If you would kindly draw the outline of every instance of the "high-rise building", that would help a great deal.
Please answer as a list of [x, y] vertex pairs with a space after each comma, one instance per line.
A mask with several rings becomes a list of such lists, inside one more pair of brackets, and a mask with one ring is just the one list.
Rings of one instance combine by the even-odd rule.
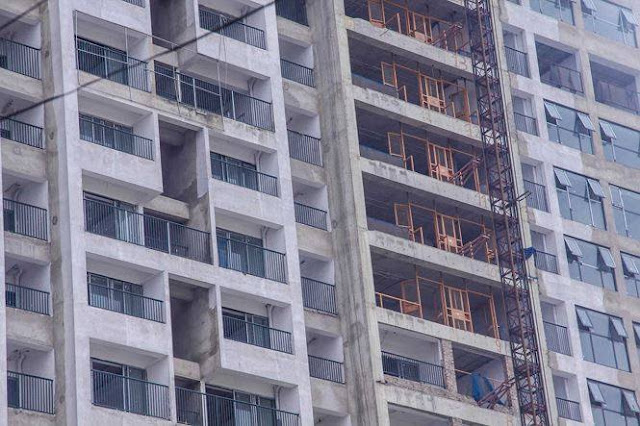
[[640, 424], [640, 108], [637, 0], [259, 0], [0, 0], [0, 135], [2, 154], [4, 291], [0, 295], [0, 391], [0, 425], [114, 425], [182, 424], [216, 426], [351, 426]]

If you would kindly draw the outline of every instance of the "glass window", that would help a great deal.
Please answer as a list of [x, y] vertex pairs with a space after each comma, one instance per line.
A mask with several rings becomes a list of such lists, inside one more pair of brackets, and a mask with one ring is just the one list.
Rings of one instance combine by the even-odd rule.
[[556, 187], [561, 215], [566, 219], [572, 220], [601, 229], [605, 229], [604, 213], [602, 203], [604, 197], [604, 193], [600, 184], [597, 180], [561, 169], [554, 168], [556, 179]]
[[583, 358], [588, 361], [625, 371], [630, 371], [626, 343], [627, 335], [621, 318], [594, 311], [579, 307], [576, 307]]
[[554, 18], [561, 21], [574, 25], [574, 18], [572, 4], [572, 0], [530, 0], [530, 5], [531, 9], [538, 12]]
[[588, 114], [557, 104], [548, 101], [544, 101], [545, 106], [547, 126], [550, 140], [554, 142], [574, 148], [586, 153], [593, 154], [592, 139], [592, 133], [595, 129], [591, 120]]
[[638, 298], [640, 298], [640, 257], [634, 256], [630, 254], [621, 253], [623, 270], [626, 285], [627, 295]]
[[262, 239], [218, 228], [216, 232], [217, 236], [217, 242], [220, 267], [236, 270], [259, 277], [265, 277], [265, 253]]
[[617, 233], [640, 241], [640, 193], [636, 192], [612, 185], [610, 186], [611, 194], [611, 200], [613, 208], [614, 217]]
[[605, 156], [607, 160], [619, 163], [626, 166], [640, 169], [640, 131], [621, 126], [611, 122], [600, 120], [600, 130]]
[[259, 190], [259, 180], [256, 165], [217, 153], [211, 152], [211, 165], [213, 178], [254, 190]]
[[595, 426], [623, 426], [628, 425], [638, 426], [640, 423], [638, 417], [639, 408], [635, 394], [633, 391], [596, 381], [587, 380], [592, 411]]
[[635, 31], [637, 24], [632, 12], [630, 10], [616, 4], [603, 0], [582, 0], [582, 11], [584, 20], [585, 28], [592, 32], [612, 40], [620, 42], [633, 47], [637, 47], [636, 35]]
[[614, 269], [616, 266], [610, 251], [608, 248], [600, 246], [581, 240], [565, 236], [565, 242], [567, 258], [569, 266], [570, 275], [573, 279], [610, 290], [615, 291], [616, 287]]

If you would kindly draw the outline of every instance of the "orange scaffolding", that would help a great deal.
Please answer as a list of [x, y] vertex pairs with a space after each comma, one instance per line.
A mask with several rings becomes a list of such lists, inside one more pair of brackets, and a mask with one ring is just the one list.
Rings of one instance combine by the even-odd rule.
[[[382, 81], [384, 85], [392, 87], [397, 91], [399, 97], [405, 101], [409, 102], [410, 96], [416, 95], [408, 90], [408, 84], [412, 87], [415, 83], [418, 88], [418, 93], [417, 104], [423, 107], [447, 115], [470, 122], [471, 116], [469, 97], [467, 89], [459, 84], [442, 79], [432, 77], [418, 70], [394, 62], [390, 62], [381, 62]], [[404, 81], [405, 79], [399, 79], [398, 73], [406, 73], [415, 76], [415, 81]]]
[[369, 22], [378, 27], [392, 30], [446, 50], [458, 52], [466, 46], [464, 39], [463, 24], [456, 22], [451, 22], [409, 10], [408, 1], [402, 4], [387, 0], [367, 0], [367, 6]]
[[[422, 225], [416, 225], [415, 215], [420, 211], [432, 217], [434, 229], [434, 238], [433, 245], [437, 248], [467, 257], [475, 258], [481, 252], [484, 260], [492, 264], [495, 258], [495, 246], [491, 231], [485, 224], [473, 221], [456, 216], [447, 215], [430, 208], [410, 202], [406, 203], [394, 203], [394, 213], [396, 225], [407, 230], [409, 238], [413, 241], [425, 244], [425, 231]], [[462, 224], [476, 228], [477, 236], [470, 240], [463, 239]]]

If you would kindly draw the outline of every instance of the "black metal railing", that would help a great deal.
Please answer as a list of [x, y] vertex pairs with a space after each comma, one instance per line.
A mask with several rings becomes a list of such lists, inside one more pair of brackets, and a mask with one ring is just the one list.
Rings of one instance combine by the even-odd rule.
[[85, 199], [85, 230], [92, 233], [147, 247], [148, 248], [206, 263], [211, 263], [210, 234], [178, 223], [114, 206], [108, 203], [89, 199]]
[[580, 94], [584, 93], [582, 75], [580, 71], [559, 65], [553, 64], [550, 67], [549, 71], [540, 76], [543, 83], [567, 90], [571, 92]]
[[382, 351], [382, 355], [383, 373], [407, 380], [435, 385], [440, 387], [444, 387], [444, 370], [443, 366], [413, 359]]
[[306, 4], [305, 0], [280, 0], [276, 2], [276, 15], [308, 27], [308, 21], [306, 8]]
[[13, 141], [34, 147], [44, 149], [44, 133], [42, 128], [13, 119], [4, 119], [0, 121], [0, 138], [13, 140]]
[[600, 102], [613, 107], [629, 111], [640, 115], [640, 93], [633, 90], [629, 90], [623, 87], [618, 86], [602, 80], [595, 80], [594, 83], [595, 97], [597, 102]]
[[577, 421], [579, 422], [582, 421], [580, 406], [580, 402], [573, 401], [558, 397], [556, 397], [557, 408], [559, 417]]
[[14, 41], [0, 38], [0, 67], [30, 77], [37, 79], [41, 79], [40, 70], [40, 50]]
[[300, 203], [294, 202], [295, 218], [296, 222], [310, 226], [318, 229], [327, 230], [327, 213], [326, 211], [309, 206]]
[[535, 264], [538, 269], [557, 274], [558, 273], [557, 260], [557, 256], [550, 253], [547, 253], [542, 251], [536, 250], [534, 256]]
[[527, 198], [527, 205], [538, 210], [549, 212], [548, 207], [545, 189], [544, 185], [524, 179], [524, 188], [529, 194]]
[[4, 228], [5, 232], [9, 232], [44, 240], [48, 240], [47, 221], [47, 210], [34, 206], [7, 199], [3, 199]]
[[277, 177], [263, 173], [251, 168], [212, 155], [210, 156], [211, 162], [212, 174], [213, 178], [229, 183], [277, 197], [278, 195], [278, 181]]
[[219, 260], [220, 267], [235, 270], [247, 274], [283, 283], [287, 283], [286, 264], [286, 255], [260, 246], [218, 235], [217, 240]]
[[290, 157], [310, 164], [321, 166], [323, 165], [321, 143], [320, 139], [307, 135], [290, 130], [286, 131], [288, 135], [289, 151]]
[[53, 380], [17, 372], [7, 371], [7, 397], [8, 407], [33, 411], [49, 414], [54, 414], [55, 410], [54, 391]]
[[97, 406], [153, 417], [170, 419], [170, 411], [169, 390], [167, 386], [136, 379], [99, 370], [92, 370], [93, 404]]
[[293, 352], [291, 334], [289, 332], [250, 322], [223, 314], [223, 319], [224, 337], [228, 339], [281, 352], [292, 354]]
[[134, 293], [94, 284], [88, 284], [89, 305], [111, 311], [163, 323], [164, 321], [164, 314], [163, 301], [147, 297]]
[[226, 16], [206, 7], [200, 6], [199, 11], [200, 27], [206, 30], [216, 32], [222, 35], [262, 49], [266, 49], [266, 43], [264, 30], [248, 25], [233, 17]]
[[301, 277], [301, 282], [304, 307], [332, 314], [337, 314], [336, 298], [335, 293], [335, 285], [326, 283], [308, 278]]
[[210, 426], [225, 425], [258, 426], [276, 425], [281, 426], [299, 426], [299, 415], [294, 413], [275, 409], [215, 395], [207, 394], [187, 389], [176, 387], [177, 422], [181, 424], [196, 425], [201, 426], [206, 424]]
[[511, 47], [505, 46], [505, 53], [508, 70], [515, 73], [526, 77], [530, 77], [530, 74], [528, 60], [528, 56], [526, 52], [523, 52]]
[[544, 328], [548, 350], [566, 355], [571, 355], [571, 351], [567, 327], [556, 324], [550, 322], [544, 321]]
[[231, 90], [225, 88], [221, 88], [223, 116], [240, 122], [264, 129], [273, 131], [274, 127], [272, 109], [272, 104], [268, 102]]
[[319, 357], [308, 355], [309, 369], [310, 378], [311, 377], [338, 383], [344, 383], [343, 363]]
[[149, 91], [147, 62], [142, 61], [128, 56], [126, 52], [114, 49], [82, 39], [78, 38], [76, 51], [77, 59], [77, 66], [79, 70], [119, 83], [138, 89], [145, 91]]
[[143, 158], [153, 160], [153, 140], [133, 134], [133, 133], [104, 125], [80, 116], [80, 138], [83, 140]]
[[5, 290], [6, 306], [32, 312], [49, 315], [49, 293], [44, 291], [27, 287], [6, 283]]
[[514, 114], [516, 129], [524, 132], [530, 134], [537, 136], [538, 135], [537, 118], [523, 114], [514, 111]]
[[314, 74], [313, 69], [281, 58], [281, 71], [282, 77], [288, 80], [294, 81], [307, 86], [311, 87], [315, 87]]

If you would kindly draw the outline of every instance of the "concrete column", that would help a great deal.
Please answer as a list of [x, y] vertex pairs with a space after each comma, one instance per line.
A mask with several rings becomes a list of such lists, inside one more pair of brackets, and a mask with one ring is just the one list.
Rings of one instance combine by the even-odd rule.
[[453, 353], [452, 342], [447, 340], [441, 340], [442, 354], [442, 363], [444, 370], [444, 378], [445, 388], [449, 391], [453, 393], [457, 393], [457, 386]]

